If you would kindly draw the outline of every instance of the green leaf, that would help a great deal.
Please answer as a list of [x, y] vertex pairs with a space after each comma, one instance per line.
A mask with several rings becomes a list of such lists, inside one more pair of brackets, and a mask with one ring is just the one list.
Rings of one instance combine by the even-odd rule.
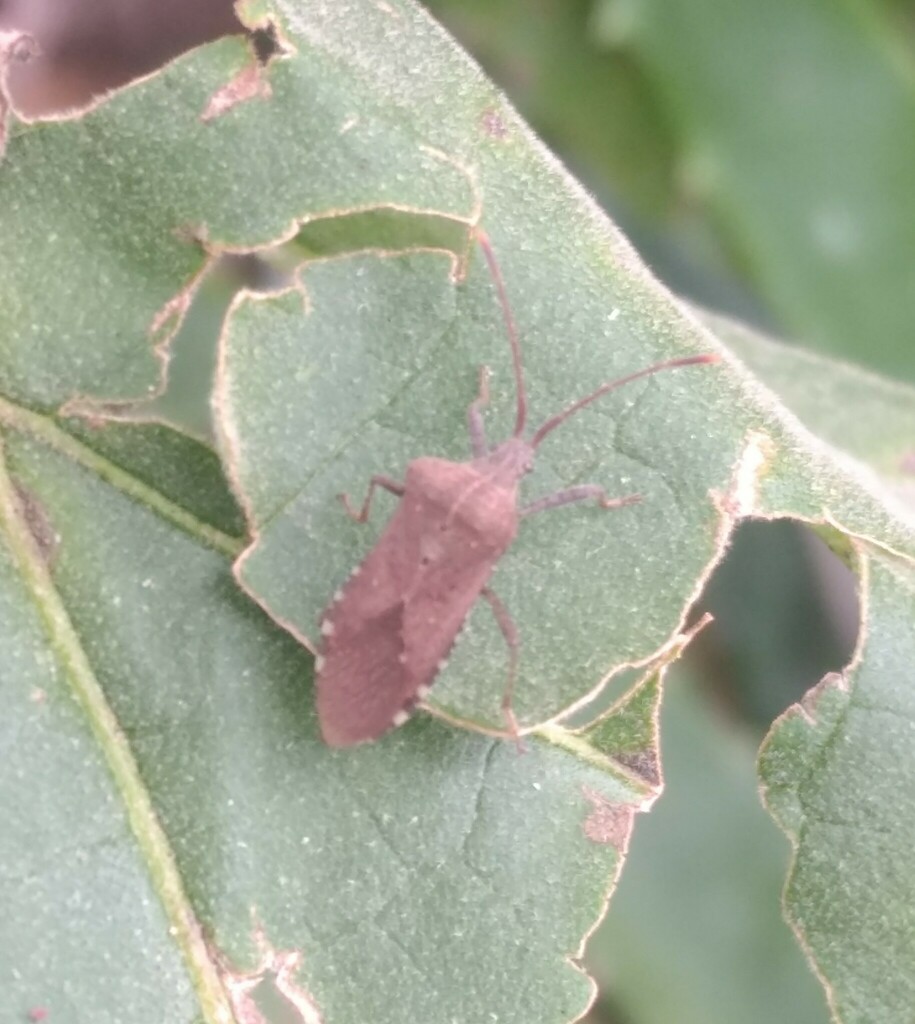
[[[213, 95], [251, 70], [244, 43], [231, 39], [193, 52], [78, 118], [46, 125], [13, 124], [1, 175], [0, 506], [5, 773], [2, 806], [13, 809], [3, 836], [2, 1009], [13, 1018], [40, 1004], [72, 1022], [106, 1020], [259, 1020], [261, 1000], [308, 1024], [478, 1021], [560, 1024], [584, 1013], [594, 989], [574, 963], [620, 869], [635, 811], [647, 809], [658, 792], [658, 670], [679, 652], [685, 612], [740, 519], [788, 515], [817, 523], [861, 570], [865, 612], [888, 617], [908, 599], [899, 580], [870, 603], [869, 559], [895, 551], [903, 581], [915, 551], [915, 530], [855, 463], [838, 458], [735, 363], [660, 374], [596, 403], [545, 442], [528, 494], [593, 479], [615, 495], [638, 490], [643, 504], [611, 513], [586, 505], [530, 520], [495, 579], [522, 632], [518, 714], [532, 731], [526, 757], [491, 737], [423, 716], [372, 746], [334, 753], [320, 743], [312, 705], [312, 657], [295, 638], [313, 637], [318, 612], [374, 539], [383, 516], [361, 531], [342, 514], [334, 494], [359, 491], [372, 472], [398, 473], [417, 454], [465, 457], [464, 418], [481, 362], [495, 371], [487, 424], [493, 439], [511, 433], [513, 386], [499, 304], [470, 237], [479, 210], [498, 252], [523, 341], [533, 420], [541, 420], [607, 379], [674, 355], [714, 350], [717, 344], [655, 281], [623, 240], [445, 35], [411, 3], [273, 4], [283, 51], [263, 70], [259, 93], [203, 121]], [[290, 242], [291, 286], [234, 303], [222, 334], [214, 406], [221, 456], [166, 424], [115, 422], [149, 415], [168, 336], [217, 255]], [[475, 612], [435, 693], [449, 715], [496, 727], [508, 656], [492, 621]], [[574, 732], [553, 720], [594, 693], [612, 672], [648, 664], [644, 677], [595, 725]], [[876, 903], [892, 890], [891, 860], [865, 864]], [[845, 955], [823, 961], [838, 999], [850, 983]], [[853, 984], [876, 999], [881, 981], [866, 962]], [[879, 656], [874, 670], [898, 689], [902, 666]], [[899, 852], [911, 838], [890, 820], [887, 842]], [[896, 763], [910, 768], [915, 758], [902, 733]], [[900, 930], [889, 930], [887, 961], [898, 962]], [[838, 930], [831, 950], [854, 941]]]
[[836, 1019], [849, 1022], [892, 1022], [906, 1019], [915, 1000], [915, 975], [912, 970], [911, 945], [915, 921], [915, 883], [910, 868], [915, 836], [915, 797], [912, 785], [912, 740], [915, 705], [911, 683], [915, 643], [915, 576], [910, 565], [863, 546], [859, 550], [866, 623], [854, 661], [845, 674], [829, 676], [776, 723], [760, 754], [765, 803], [792, 841], [794, 857], [785, 896], [785, 908], [800, 942], [820, 976], [828, 981], [827, 994]]

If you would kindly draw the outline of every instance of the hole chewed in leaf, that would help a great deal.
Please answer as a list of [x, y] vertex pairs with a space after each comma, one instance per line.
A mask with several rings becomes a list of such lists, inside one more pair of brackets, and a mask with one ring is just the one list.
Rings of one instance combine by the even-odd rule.
[[[703, 680], [704, 689], [720, 707], [750, 723], [761, 732], [788, 706], [814, 698], [826, 680], [849, 664], [858, 637], [861, 611], [857, 592], [854, 550], [839, 531], [827, 526], [807, 527], [789, 519], [751, 519], [738, 524], [726, 557], [710, 579], [698, 606], [714, 615], [715, 623], [688, 655]], [[745, 653], [752, 643], [755, 653], [752, 659]]]
[[468, 222], [443, 215], [427, 214], [382, 207], [375, 209], [316, 218], [304, 224], [290, 245], [300, 254], [324, 257], [369, 250], [387, 252], [397, 252], [418, 249], [439, 249], [451, 252], [458, 260], [466, 252], [468, 245]]
[[275, 58], [289, 52], [290, 47], [281, 40], [274, 22], [269, 22], [264, 26], [253, 29], [248, 36], [256, 57], [260, 64], [265, 65]]
[[268, 941], [262, 925], [256, 923], [253, 936], [260, 958], [258, 965], [254, 970], [242, 973], [232, 970], [218, 950], [211, 950], [220, 966], [220, 973], [236, 1018], [240, 1024], [269, 1024], [274, 1015], [273, 1009], [283, 1013], [283, 1019], [294, 1020], [301, 1024], [324, 1024], [324, 1019], [309, 993], [297, 982], [296, 977], [302, 962], [302, 953], [297, 950], [275, 950]]
[[282, 44], [275, 26], [272, 22], [249, 31], [248, 40], [251, 51], [251, 62], [240, 70], [226, 83], [213, 93], [200, 117], [203, 122], [208, 122], [220, 117], [239, 104], [256, 99], [269, 100], [272, 95], [272, 88], [266, 74], [266, 69], [272, 60], [290, 52], [288, 47]]

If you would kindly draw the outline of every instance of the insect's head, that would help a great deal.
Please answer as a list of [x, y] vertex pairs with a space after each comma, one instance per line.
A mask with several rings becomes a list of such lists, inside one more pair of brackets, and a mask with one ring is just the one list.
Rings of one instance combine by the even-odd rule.
[[512, 484], [533, 470], [535, 451], [531, 444], [523, 438], [512, 437], [493, 448], [485, 458], [485, 463], [493, 477], [507, 484]]

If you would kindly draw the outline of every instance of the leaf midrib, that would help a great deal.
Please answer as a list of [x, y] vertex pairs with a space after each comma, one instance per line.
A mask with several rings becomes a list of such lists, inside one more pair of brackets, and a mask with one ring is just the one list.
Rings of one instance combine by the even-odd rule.
[[106, 458], [62, 429], [50, 416], [32, 411], [0, 397], [0, 422], [17, 431], [34, 437], [96, 475], [111, 486], [148, 508], [201, 543], [232, 559], [236, 558], [245, 547], [245, 541], [231, 536], [200, 519], [153, 487]]
[[[227, 1024], [235, 1019], [217, 969], [208, 951], [167, 836], [161, 825], [133, 754], [106, 697], [25, 518], [6, 464], [3, 440], [0, 436], [0, 534], [6, 542], [14, 564], [37, 609], [51, 649], [60, 665], [74, 696], [83, 711], [122, 800], [127, 819], [169, 923], [169, 934], [182, 954], [205, 1024]], [[0, 420], [21, 429], [37, 424], [41, 429], [29, 431], [52, 443], [59, 450], [71, 455], [80, 448], [78, 461], [98, 470], [106, 462], [102, 476], [111, 483], [129, 483], [122, 490], [141, 499], [172, 521], [223, 550], [229, 544], [236, 549], [239, 543], [198, 521], [153, 490], [85, 448], [47, 420], [33, 413], [17, 409], [15, 418], [8, 416], [12, 406], [0, 400]]]

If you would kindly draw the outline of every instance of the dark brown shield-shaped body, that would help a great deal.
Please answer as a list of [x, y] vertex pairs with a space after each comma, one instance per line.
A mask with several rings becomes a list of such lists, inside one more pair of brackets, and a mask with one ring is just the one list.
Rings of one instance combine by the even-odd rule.
[[322, 619], [322, 642], [317, 671], [317, 708], [325, 742], [342, 747], [370, 739], [396, 724], [425, 693], [442, 666], [470, 610], [517, 531], [517, 478], [504, 480], [497, 464], [490, 473], [488, 459], [459, 464], [438, 458], [421, 458], [409, 463], [401, 502], [374, 548], [338, 593]]

